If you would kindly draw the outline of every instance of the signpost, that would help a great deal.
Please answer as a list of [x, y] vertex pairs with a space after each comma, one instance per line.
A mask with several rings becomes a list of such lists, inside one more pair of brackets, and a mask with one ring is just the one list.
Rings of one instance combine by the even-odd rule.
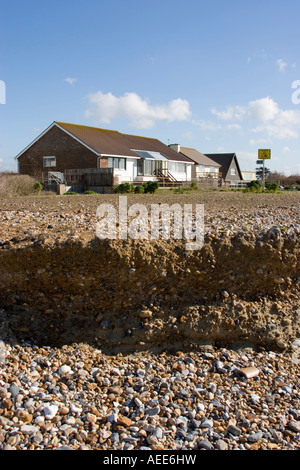
[[265, 160], [271, 159], [271, 150], [269, 149], [259, 149], [258, 152], [258, 159], [263, 161], [263, 179], [262, 184], [263, 182], [263, 191], [265, 191]]

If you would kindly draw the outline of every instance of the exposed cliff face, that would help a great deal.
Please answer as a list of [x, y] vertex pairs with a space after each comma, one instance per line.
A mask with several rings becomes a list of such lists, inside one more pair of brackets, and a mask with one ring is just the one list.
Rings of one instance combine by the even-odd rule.
[[230, 237], [208, 234], [202, 250], [187, 252], [182, 241], [101, 241], [97, 239], [87, 242], [72, 242], [50, 246], [42, 242], [33, 247], [16, 250], [1, 250], [0, 255], [1, 308], [2, 330], [18, 339], [27, 339], [37, 344], [60, 346], [67, 343], [89, 342], [107, 353], [128, 352], [143, 350], [153, 351], [197, 348], [200, 343], [207, 342], [229, 346], [242, 342], [265, 348], [283, 348], [292, 340], [300, 336], [299, 277], [299, 238], [271, 230], [262, 236], [238, 234]]

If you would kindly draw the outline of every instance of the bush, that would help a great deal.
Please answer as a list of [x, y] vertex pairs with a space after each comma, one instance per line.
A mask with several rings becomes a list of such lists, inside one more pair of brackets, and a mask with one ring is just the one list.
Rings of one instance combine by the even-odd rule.
[[136, 186], [134, 190], [135, 193], [139, 193], [140, 194], [145, 192], [144, 190], [144, 186], [143, 186], [139, 185], [141, 186]]
[[40, 184], [32, 177], [28, 175], [9, 175], [5, 174], [0, 176], [0, 197], [7, 197], [26, 196], [30, 196], [36, 194], [35, 187], [36, 184]]
[[255, 180], [252, 181], [247, 183], [247, 189], [250, 191], [257, 192], [261, 192], [262, 190], [262, 185], [261, 181]]
[[114, 192], [117, 193], [122, 193], [120, 194], [129, 193], [133, 193], [134, 191], [134, 187], [132, 184], [128, 183], [123, 183], [119, 185], [113, 187]]
[[89, 190], [85, 191], [85, 194], [89, 195], [92, 194], [99, 194], [97, 192]]
[[144, 193], [151, 193], [153, 194], [159, 187], [159, 183], [154, 181], [148, 181], [147, 183], [143, 184], [144, 189]]
[[198, 187], [196, 183], [194, 182], [192, 182], [191, 185], [191, 189], [196, 190], [198, 189]]
[[274, 192], [278, 190], [279, 188], [279, 187], [276, 183], [272, 182], [266, 182], [265, 185], [266, 190], [269, 191]]
[[72, 195], [70, 196], [74, 195], [78, 195], [78, 193], [70, 191], [71, 192], [67, 192], [63, 194], [66, 195]]
[[43, 185], [40, 183], [38, 182], [34, 184], [34, 189], [37, 194], [39, 194], [43, 189]]

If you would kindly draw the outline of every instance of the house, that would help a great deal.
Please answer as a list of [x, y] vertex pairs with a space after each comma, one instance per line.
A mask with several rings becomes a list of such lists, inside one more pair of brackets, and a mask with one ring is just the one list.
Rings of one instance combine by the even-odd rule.
[[246, 181], [253, 181], [257, 180], [257, 178], [256, 171], [242, 171], [243, 180]]
[[191, 159], [195, 163], [191, 170], [192, 180], [196, 179], [200, 180], [204, 178], [209, 178], [218, 179], [221, 165], [209, 158], [205, 155], [193, 148], [182, 147], [177, 144], [169, 146], [173, 148], [181, 154]]
[[225, 153], [221, 154], [205, 154], [207, 157], [220, 165], [220, 170], [222, 181], [226, 183], [236, 183], [240, 181], [243, 181], [243, 177], [240, 168], [237, 157], [235, 153]]
[[71, 186], [110, 186], [126, 182], [138, 184], [149, 180], [159, 181], [163, 185], [191, 180], [191, 169], [194, 164], [187, 156], [178, 153], [167, 145], [156, 139], [120, 133], [117, 131], [55, 121], [14, 158], [18, 161], [19, 173], [33, 176], [43, 183], [64, 183]]

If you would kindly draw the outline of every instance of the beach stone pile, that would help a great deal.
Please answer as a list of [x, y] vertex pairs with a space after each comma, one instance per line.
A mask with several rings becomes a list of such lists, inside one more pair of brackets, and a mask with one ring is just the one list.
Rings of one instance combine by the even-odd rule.
[[[0, 450], [300, 450], [300, 392], [299, 223], [300, 193], [287, 195], [262, 195], [205, 193], [200, 197], [164, 198], [163, 202], [205, 203], [205, 245], [200, 255], [186, 252], [183, 242], [133, 240], [101, 242], [95, 238], [96, 208], [102, 202], [118, 203], [115, 196], [48, 197], [0, 200], [0, 280], [1, 284], [0, 313]], [[152, 203], [143, 194], [138, 202]]]
[[1, 363], [0, 380], [0, 449], [7, 450], [67, 449], [82, 450], [165, 450], [236, 450], [295, 450], [300, 448], [300, 340], [293, 342], [286, 353], [256, 352], [250, 349], [233, 350], [203, 345], [197, 353], [186, 353], [179, 351], [173, 355], [165, 353], [108, 356], [96, 349], [85, 344], [65, 346], [59, 349], [22, 344], [5, 346], [5, 360]]

